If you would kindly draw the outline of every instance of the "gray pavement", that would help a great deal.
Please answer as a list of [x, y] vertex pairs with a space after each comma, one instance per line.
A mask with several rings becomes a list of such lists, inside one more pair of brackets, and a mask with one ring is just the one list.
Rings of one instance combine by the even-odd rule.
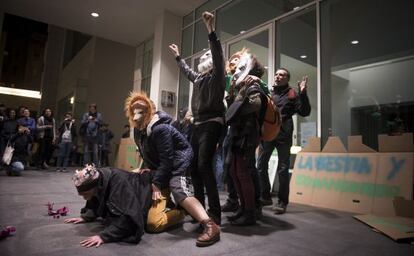
[[[105, 244], [98, 248], [83, 249], [78, 243], [84, 238], [95, 234], [101, 230], [102, 226], [98, 223], [78, 224], [79, 225], [64, 224], [62, 218], [56, 219], [47, 215], [46, 202], [55, 202], [55, 209], [64, 206], [70, 207], [69, 217], [77, 216], [84, 203], [83, 199], [77, 195], [70, 178], [73, 173], [73, 169], [68, 173], [58, 173], [51, 171], [25, 171], [22, 177], [7, 177], [4, 171], [0, 171], [0, 225], [14, 225], [17, 229], [16, 234], [0, 241], [0, 255], [60, 255], [161, 255], [170, 256], [181, 255], [326, 255], [414, 255], [414, 245], [407, 243], [397, 243], [381, 234], [374, 232], [367, 226], [352, 218], [352, 214], [300, 205], [291, 204], [286, 215], [275, 215], [265, 207], [263, 219], [257, 225], [249, 227], [232, 227], [226, 220], [222, 225], [221, 241], [211, 247], [199, 248], [195, 246], [195, 240], [197, 236], [196, 225], [191, 223], [188, 217], [186, 222], [172, 230], [159, 234], [145, 234], [140, 244], [115, 243]], [[224, 192], [220, 197], [224, 200]]]

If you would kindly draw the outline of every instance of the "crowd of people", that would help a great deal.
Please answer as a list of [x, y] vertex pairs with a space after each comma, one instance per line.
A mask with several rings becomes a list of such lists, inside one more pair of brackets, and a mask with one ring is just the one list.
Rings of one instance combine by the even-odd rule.
[[[114, 136], [103, 119], [95, 104], [90, 104], [88, 110], [77, 124], [70, 112], [65, 114], [61, 123], [57, 123], [50, 108], [45, 108], [36, 121], [27, 107], [20, 107], [16, 110], [0, 105], [0, 155], [6, 156], [3, 165], [9, 175], [19, 176], [29, 164], [48, 170], [56, 148], [58, 152], [55, 162], [57, 172], [65, 172], [76, 152], [82, 152], [81, 161], [76, 164], [86, 166], [76, 171], [72, 179], [78, 192], [86, 201], [80, 217], [65, 219], [66, 223], [80, 223], [92, 221], [99, 217], [104, 218], [106, 227], [100, 234], [88, 238], [80, 243], [84, 246], [89, 247], [117, 241], [139, 242], [144, 232], [161, 232], [181, 222], [187, 212], [203, 229], [196, 242], [196, 246], [209, 246], [220, 240], [220, 226], [222, 222], [222, 212], [234, 212], [227, 218], [232, 225], [243, 226], [254, 225], [262, 215], [262, 206], [273, 204], [267, 164], [274, 149], [278, 152], [277, 174], [279, 179], [278, 200], [272, 209], [278, 214], [285, 214], [289, 201], [289, 171], [293, 129], [292, 115], [309, 116], [311, 109], [307, 93], [307, 76], [298, 82], [297, 90], [289, 85], [290, 73], [285, 67], [277, 69], [271, 91], [261, 78], [265, 72], [265, 68], [249, 50], [244, 48], [230, 56], [229, 60], [225, 62], [221, 45], [214, 30], [214, 15], [205, 11], [201, 17], [207, 29], [210, 49], [201, 56], [197, 71], [192, 70], [181, 57], [178, 46], [172, 43], [169, 48], [181, 71], [194, 86], [189, 109], [180, 110], [177, 120], [172, 123], [172, 117], [162, 111], [157, 111], [154, 103], [142, 92], [132, 92], [125, 102], [125, 112], [130, 124], [124, 126], [123, 138], [133, 137], [143, 163], [134, 173], [109, 167], [110, 142]], [[227, 186], [228, 196], [225, 205], [220, 205], [219, 189], [223, 187], [223, 180]], [[276, 113], [271, 132], [266, 124], [268, 111]], [[7, 161], [10, 147], [14, 148], [11, 158]]]
[[5, 150], [9, 147], [14, 149], [12, 155], [11, 160], [6, 163], [1, 161], [1, 168], [6, 170], [7, 174], [11, 176], [20, 176], [25, 169], [50, 169], [52, 158], [57, 172], [66, 172], [69, 165], [80, 166], [89, 163], [93, 163], [97, 166], [109, 166], [109, 154], [111, 151], [111, 141], [114, 136], [112, 132], [108, 129], [108, 124], [104, 123], [101, 114], [97, 112], [97, 108], [96, 104], [90, 104], [89, 111], [84, 114], [78, 127], [71, 112], [66, 112], [60, 125], [56, 120], [51, 109], [52, 108], [45, 108], [37, 119], [32, 116], [28, 107], [21, 106], [16, 109], [12, 108], [7, 108], [4, 104], [0, 104], [0, 155], [3, 158], [5, 151], [7, 155], [11, 150]]
[[[294, 126], [292, 115], [308, 116], [311, 110], [307, 92], [307, 76], [297, 83], [297, 90], [289, 85], [290, 73], [285, 67], [277, 69], [271, 91], [261, 78], [265, 71], [264, 67], [248, 49], [242, 49], [230, 57], [226, 64], [220, 42], [214, 30], [214, 15], [205, 11], [201, 17], [207, 29], [210, 49], [200, 57], [198, 72], [191, 69], [180, 56], [179, 47], [173, 43], [169, 47], [181, 71], [194, 84], [190, 109], [181, 109], [176, 122], [164, 111], [157, 111], [150, 99], [142, 92], [132, 92], [125, 102], [125, 111], [130, 123], [124, 134], [132, 133], [140, 155], [144, 163], [132, 173], [113, 168], [98, 168], [89, 165], [75, 173], [73, 180], [78, 193], [87, 201], [80, 217], [65, 219], [66, 223], [83, 223], [102, 217], [107, 225], [104, 231], [81, 242], [83, 246], [89, 247], [115, 241], [139, 242], [144, 232], [161, 232], [181, 222], [187, 212], [203, 229], [196, 241], [196, 246], [209, 246], [220, 240], [220, 226], [222, 222], [222, 212], [235, 212], [227, 218], [232, 225], [241, 226], [254, 225], [261, 218], [263, 205], [272, 205], [268, 167], [269, 158], [276, 147], [279, 159], [277, 170], [279, 181], [278, 201], [272, 209], [278, 214], [285, 214], [289, 201], [289, 181], [290, 151]], [[88, 122], [85, 133], [94, 134], [89, 130], [100, 120], [100, 116], [91, 112], [85, 115], [82, 122]], [[224, 205], [220, 205], [219, 194], [221, 179], [227, 184], [228, 198]], [[272, 110], [276, 113], [274, 131], [265, 126], [267, 113]], [[87, 147], [96, 155], [96, 148], [92, 139]], [[216, 174], [221, 168], [221, 175]]]

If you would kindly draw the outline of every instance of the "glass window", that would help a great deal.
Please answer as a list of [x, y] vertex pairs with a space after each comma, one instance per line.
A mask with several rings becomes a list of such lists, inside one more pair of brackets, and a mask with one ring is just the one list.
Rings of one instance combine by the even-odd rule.
[[[186, 76], [180, 72], [179, 83], [178, 103], [178, 110], [185, 108], [188, 108], [189, 102], [190, 83]], [[185, 60], [186, 61], [188, 65], [189, 63], [189, 59]]]
[[250, 0], [235, 0], [216, 11], [216, 29], [218, 32], [219, 38], [223, 41], [231, 37], [239, 34], [265, 22], [282, 14], [291, 11], [296, 7], [301, 6], [312, 1], [310, 0], [288, 1], [266, 0], [258, 0], [254, 1]]
[[191, 55], [192, 53], [192, 45], [193, 29], [193, 24], [182, 31], [181, 56], [185, 58], [186, 57]]
[[195, 16], [196, 14], [196, 20], [200, 18], [201, 18], [201, 16], [204, 11], [208, 11], [211, 12], [218, 7], [224, 3], [228, 1], [229, 0], [209, 0], [202, 5], [196, 9]]
[[196, 53], [205, 49], [209, 48], [208, 39], [208, 32], [204, 23], [201, 19], [200, 21], [196, 22], [195, 25], [195, 32], [194, 45], [194, 49], [193, 53]]
[[270, 31], [266, 30], [259, 33], [246, 38], [231, 44], [230, 43], [229, 50], [229, 56], [240, 50], [244, 47], [249, 49], [251, 53], [255, 55], [260, 63], [264, 66], [266, 70], [264, 76], [263, 74], [262, 80], [268, 83], [268, 73], [269, 59], [268, 55], [269, 49], [269, 32]]
[[310, 136], [317, 136], [317, 63], [316, 59], [317, 51], [316, 43], [317, 39], [316, 32], [316, 12], [314, 7], [299, 13], [281, 20], [276, 23], [276, 42], [275, 71], [281, 67], [285, 68], [291, 72], [290, 86], [297, 91], [299, 90], [297, 86], [297, 81], [301, 80], [303, 76], [307, 75], [309, 79], [308, 84], [307, 93], [310, 101], [311, 109], [311, 114], [305, 118], [299, 115], [293, 115], [294, 126], [293, 139], [293, 146], [305, 146]]
[[412, 82], [414, 78], [414, 34], [406, 32], [411, 30], [414, 23], [414, 16], [406, 1], [400, 0], [391, 2], [372, 0], [359, 1], [355, 0], [323, 1], [321, 7], [322, 67], [322, 89], [323, 93], [322, 104], [323, 109], [322, 122], [322, 137], [325, 142], [329, 135], [339, 136], [346, 145], [348, 135], [362, 135], [364, 143], [374, 149], [378, 150], [378, 134], [387, 133], [393, 135], [414, 131], [414, 88]]
[[190, 24], [194, 21], [194, 11], [191, 12], [191, 13], [183, 17], [183, 23], [182, 27], [185, 27]]

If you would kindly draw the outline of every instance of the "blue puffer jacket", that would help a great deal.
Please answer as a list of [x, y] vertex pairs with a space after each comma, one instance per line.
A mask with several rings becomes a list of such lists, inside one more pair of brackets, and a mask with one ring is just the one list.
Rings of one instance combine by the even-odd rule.
[[193, 155], [192, 148], [183, 135], [172, 126], [170, 125], [172, 118], [164, 112], [158, 111], [154, 116], [144, 132], [134, 128], [134, 136], [135, 142], [138, 146], [142, 157], [147, 168], [151, 169], [153, 173], [153, 178], [152, 182], [161, 189], [165, 188], [169, 186], [169, 180], [174, 176], [184, 176], [189, 168]]

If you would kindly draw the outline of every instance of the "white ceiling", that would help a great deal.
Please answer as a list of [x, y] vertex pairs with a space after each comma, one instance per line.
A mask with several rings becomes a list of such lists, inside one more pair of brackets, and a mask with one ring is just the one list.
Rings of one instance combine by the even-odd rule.
[[[0, 0], [0, 6], [1, 10], [8, 13], [81, 32], [130, 45], [135, 46], [150, 36], [153, 32], [156, 18], [165, 10], [169, 11], [179, 16], [183, 16], [187, 14], [192, 10], [204, 3], [207, 0], [151, 0], [147, 1], [143, 0]], [[101, 15], [97, 18], [91, 17], [90, 12], [97, 12]]]

